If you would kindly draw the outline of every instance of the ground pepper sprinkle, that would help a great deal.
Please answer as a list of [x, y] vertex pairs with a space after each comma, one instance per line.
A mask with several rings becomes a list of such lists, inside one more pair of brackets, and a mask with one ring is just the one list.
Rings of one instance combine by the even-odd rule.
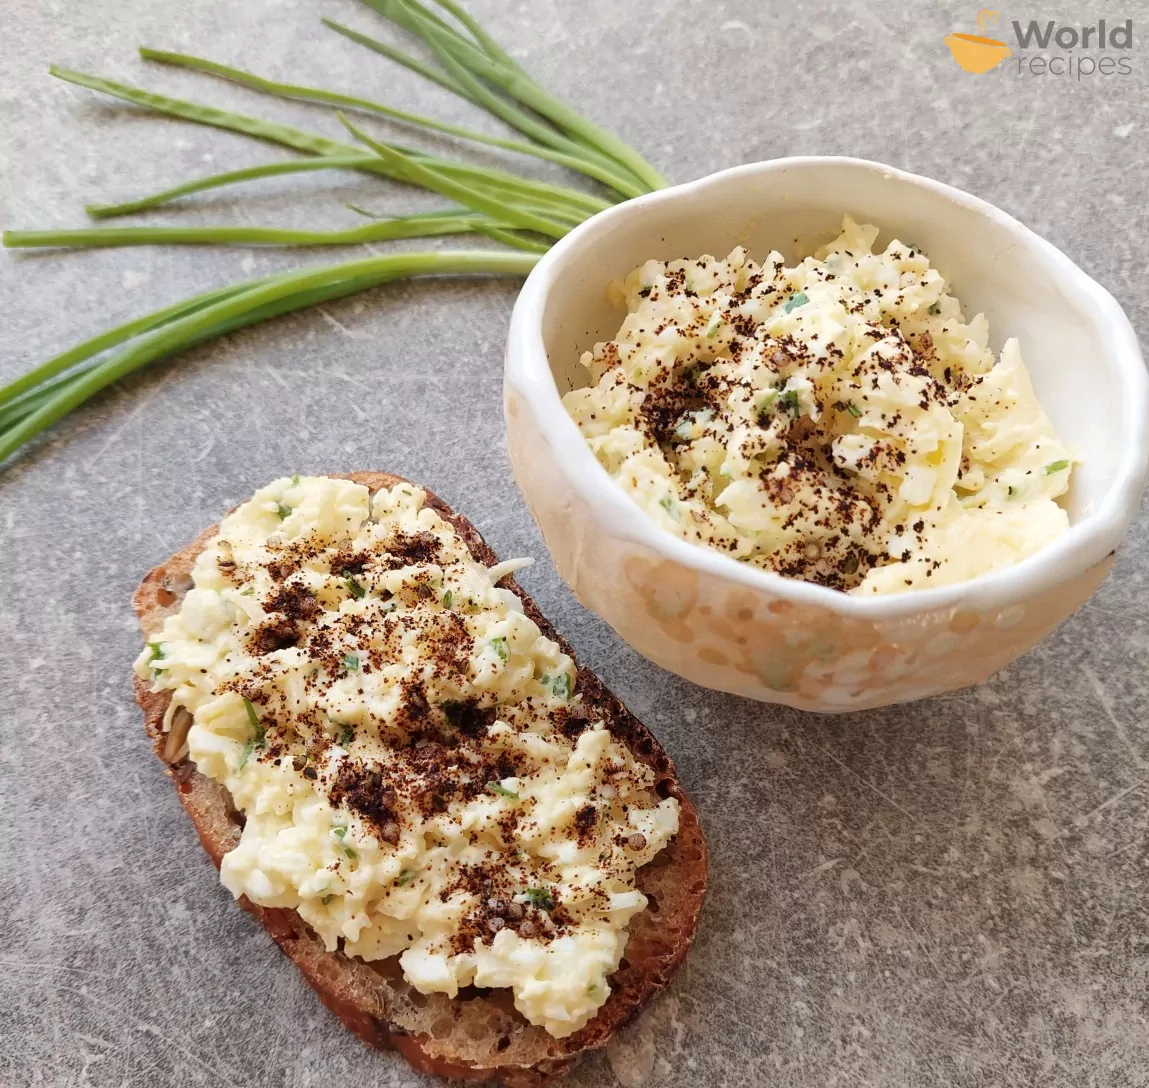
[[[592, 385], [568, 393], [563, 402], [607, 470], [657, 524], [678, 535], [777, 574], [849, 592], [876, 593], [957, 581], [1022, 558], [1068, 528], [1068, 518], [1055, 500], [1068, 488], [1071, 459], [1033, 395], [1016, 340], [1007, 342], [998, 362], [988, 347], [988, 326], [980, 314], [967, 323], [941, 275], [919, 249], [894, 240], [881, 252], [872, 251], [878, 231], [845, 218], [841, 236], [792, 268], [776, 253], [758, 267], [738, 248], [725, 260], [648, 261], [623, 283], [629, 314], [615, 338], [584, 354]], [[1064, 460], [1067, 467], [1035, 487], [1033, 474]]]
[[646, 905], [633, 877], [676, 834], [677, 800], [659, 796], [656, 772], [627, 749], [621, 710], [592, 677], [580, 679], [569, 656], [526, 614], [519, 598], [502, 584], [506, 565], [489, 570], [474, 559], [462, 530], [425, 504], [423, 492], [405, 483], [371, 496], [361, 485], [323, 477], [278, 480], [228, 516], [195, 567], [194, 585], [159, 637], [164, 669], [152, 670], [153, 648], [136, 667], [173, 695], [172, 706], [194, 716], [186, 744], [197, 770], [225, 785], [242, 820], [240, 842], [223, 860], [220, 874], [230, 890], [263, 905], [295, 908], [330, 948], [372, 961], [397, 956], [406, 978], [424, 992], [455, 992], [465, 986], [510, 986], [525, 1017], [559, 1035], [578, 1030], [611, 993], [608, 981], [625, 949], [627, 920]]

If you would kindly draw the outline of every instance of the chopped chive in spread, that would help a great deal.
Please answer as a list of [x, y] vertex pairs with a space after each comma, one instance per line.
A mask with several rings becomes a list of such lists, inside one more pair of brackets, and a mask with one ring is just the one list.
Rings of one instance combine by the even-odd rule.
[[417, 870], [406, 870], [401, 872], [395, 883], [399, 887], [405, 886], [415, 878], [417, 874]]
[[673, 432], [675, 437], [683, 441], [691, 441], [691, 433], [694, 428], [704, 426], [712, 421], [715, 413], [708, 409], [702, 410], [689, 412], [683, 415]]
[[241, 753], [240, 759], [237, 766], [237, 770], [241, 770], [245, 767], [253, 752], [255, 745], [255, 740], [249, 740], [245, 745]]
[[284, 520], [291, 514], [292, 510], [291, 508], [282, 503], [277, 503], [276, 510], [280, 520]]
[[345, 838], [348, 828], [345, 826], [337, 826], [332, 829], [331, 833], [333, 836], [341, 841]]
[[147, 644], [149, 652], [148, 663], [153, 662], [164, 658], [164, 651], [160, 642], [150, 642]]
[[667, 496], [659, 500], [659, 505], [668, 513], [672, 513], [674, 504], [674, 501], [671, 497]]
[[554, 695], [565, 700], [569, 700], [571, 693], [571, 679], [569, 674], [564, 673], [554, 677], [551, 689]]
[[489, 793], [510, 799], [518, 800], [519, 796], [517, 792], [509, 790], [504, 787], [498, 782], [493, 781], [487, 783], [485, 788]]
[[344, 579], [348, 589], [356, 599], [361, 599], [366, 595], [367, 589], [353, 576], [349, 575]]
[[345, 667], [348, 671], [358, 671], [359, 667], [359, 659], [358, 655], [349, 653], [344, 655], [342, 660]]
[[266, 744], [266, 733], [265, 728], [260, 721], [253, 704], [247, 697], [243, 697], [242, 699], [248, 719], [251, 724], [255, 734], [253, 743], [254, 747], [264, 748]]
[[809, 301], [808, 296], [803, 292], [799, 292], [786, 302], [783, 308], [783, 313], [788, 313], [797, 308], [805, 304]]
[[249, 596], [253, 595], [254, 591], [254, 586], [249, 586], [240, 592], [240, 595]]
[[780, 394], [777, 399], [777, 407], [781, 410], [790, 411], [798, 415], [800, 410], [797, 390], [791, 389]]
[[855, 419], [860, 418], [862, 413], [861, 409], [851, 402], [841, 401], [836, 401], [834, 407], [840, 411], [846, 411]]
[[501, 661], [505, 662], [508, 660], [510, 653], [505, 636], [498, 636], [491, 639], [489, 644], [495, 651]]
[[345, 748], [353, 739], [355, 734], [352, 726], [344, 723], [340, 737], [340, 744]]
[[343, 846], [343, 851], [346, 857], [351, 861], [356, 861], [359, 859], [356, 851], [345, 843]]
[[774, 408], [778, 399], [778, 394], [777, 390], [773, 390], [764, 397], [757, 408], [758, 416], [757, 422], [759, 426], [765, 427], [769, 426], [770, 421], [769, 414]]
[[533, 906], [541, 910], [550, 911], [554, 909], [555, 903], [551, 890], [545, 887], [539, 887], [535, 888], [527, 888], [525, 893]]
[[1045, 475], [1051, 475], [1069, 468], [1069, 462], [1067, 459], [1057, 460], [1046, 465], [1043, 470]]
[[936, 316], [940, 314], [940, 302], [936, 302], [929, 307], [928, 312], [931, 316]]
[[447, 608], [451, 607], [453, 599], [453, 594], [451, 590], [447, 590], [443, 597], [443, 605]]
[[291, 478], [292, 486], [298, 486], [300, 482], [300, 473], [294, 473]]
[[722, 326], [723, 320], [721, 312], [716, 310], [711, 317], [705, 332], [706, 338], [711, 338], [716, 337]]

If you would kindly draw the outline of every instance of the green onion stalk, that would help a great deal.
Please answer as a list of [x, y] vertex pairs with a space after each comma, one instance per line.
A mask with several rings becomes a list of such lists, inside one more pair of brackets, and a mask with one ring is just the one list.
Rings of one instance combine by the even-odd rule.
[[[2, 234], [5, 247], [91, 248], [142, 245], [349, 246], [420, 237], [477, 234], [497, 244], [493, 247], [377, 255], [256, 278], [196, 295], [93, 336], [0, 388], [0, 463], [107, 386], [150, 364], [254, 323], [401, 279], [445, 275], [525, 276], [550, 245], [599, 210], [669, 184], [638, 152], [549, 94], [454, 0], [363, 0], [366, 6], [417, 41], [431, 57], [422, 58], [326, 18], [323, 24], [344, 38], [414, 72], [479, 107], [517, 132], [521, 138], [503, 138], [408, 111], [351, 92], [277, 81], [219, 61], [147, 47], [139, 49], [143, 59], [234, 82], [272, 97], [301, 100], [334, 109], [348, 141], [53, 65], [51, 75], [155, 113], [247, 135], [305, 156], [197, 177], [120, 203], [87, 205], [89, 218], [101, 221], [180, 204], [194, 194], [276, 176], [332, 169], [357, 171], [381, 180], [433, 192], [451, 202], [447, 207], [415, 215], [393, 215], [347, 204], [361, 222], [336, 230], [296, 230], [271, 226], [101, 225], [58, 230], [12, 230]], [[598, 185], [601, 195], [393, 142], [364, 129], [350, 114], [384, 120], [415, 134], [429, 131], [448, 138], [562, 166]]]

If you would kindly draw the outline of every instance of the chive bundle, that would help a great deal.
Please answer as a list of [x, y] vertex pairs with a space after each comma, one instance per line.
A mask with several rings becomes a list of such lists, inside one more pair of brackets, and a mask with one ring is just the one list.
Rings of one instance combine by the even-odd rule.
[[[343, 140], [56, 66], [49, 70], [57, 78], [158, 113], [251, 136], [307, 156], [194, 178], [127, 202], [87, 206], [91, 219], [106, 220], [172, 204], [191, 194], [279, 175], [327, 169], [349, 169], [434, 192], [453, 202], [449, 208], [413, 215], [390, 216], [348, 205], [350, 211], [369, 220], [339, 230], [315, 231], [259, 226], [100, 226], [60, 230], [4, 232], [5, 246], [87, 248], [149, 244], [295, 246], [355, 245], [418, 237], [477, 233], [498, 244], [495, 248], [396, 253], [307, 268], [244, 281], [191, 297], [96, 335], [0, 388], [0, 462], [104, 388], [148, 364], [251, 324], [399, 279], [425, 275], [480, 274], [524, 276], [550, 244], [590, 216], [616, 202], [665, 186], [668, 182], [634, 150], [542, 89], [455, 0], [431, 0], [438, 11], [418, 0], [362, 0], [375, 12], [422, 44], [432, 57], [428, 61], [326, 18], [324, 25], [352, 42], [405, 67], [478, 106], [516, 130], [523, 139], [505, 139], [406, 111], [350, 92], [279, 82], [206, 58], [141, 47], [142, 58], [225, 79], [278, 98], [298, 99], [332, 107], [350, 140]], [[561, 165], [602, 186], [604, 197], [375, 138], [347, 116], [354, 113]]]

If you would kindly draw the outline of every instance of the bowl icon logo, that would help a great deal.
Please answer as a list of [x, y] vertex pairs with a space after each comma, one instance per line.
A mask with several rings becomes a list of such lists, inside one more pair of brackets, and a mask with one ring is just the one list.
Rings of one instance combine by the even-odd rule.
[[982, 36], [967, 34], [951, 34], [944, 39], [954, 59], [964, 71], [979, 74], [987, 72], [1012, 55], [1011, 49], [1006, 43], [986, 36], [990, 28], [998, 19], [998, 12], [986, 9], [978, 12], [977, 23]]

